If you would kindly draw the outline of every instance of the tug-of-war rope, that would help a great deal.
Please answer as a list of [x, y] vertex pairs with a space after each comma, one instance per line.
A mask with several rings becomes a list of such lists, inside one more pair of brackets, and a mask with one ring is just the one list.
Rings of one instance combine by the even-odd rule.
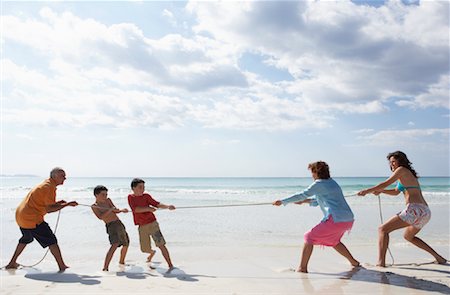
[[[253, 206], [272, 205], [272, 202], [264, 202], [260, 203], [255, 203], [233, 204], [227, 204], [211, 205], [189, 206], [182, 206], [176, 207], [176, 210], [183, 209], [194, 209], [215, 208], [238, 207]], [[18, 264], [22, 267], [31, 268], [41, 263], [45, 258], [49, 251], [48, 247], [46, 251], [41, 259], [37, 262], [31, 265]], [[105, 209], [111, 209], [113, 208], [86, 204], [78, 203], [78, 206], [82, 206], [94, 208]], [[380, 223], [383, 224], [383, 219], [380, 196], [378, 194], [378, 200], [380, 219]], [[56, 233], [59, 223], [61, 212], [59, 209], [57, 219], [55, 225], [54, 233]], [[388, 251], [392, 260], [391, 266], [395, 265], [394, 264], [394, 258], [388, 246]], [[345, 198], [357, 196], [357, 194], [348, 195], [344, 196]], [[0, 268], [1, 269], [5, 269], [5, 266]], [[160, 210], [166, 210], [164, 209], [157, 209]]]

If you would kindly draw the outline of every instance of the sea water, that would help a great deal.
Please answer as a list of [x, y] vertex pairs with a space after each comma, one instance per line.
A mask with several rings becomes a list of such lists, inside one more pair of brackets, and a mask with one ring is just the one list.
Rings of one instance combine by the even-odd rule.
[[[233, 206], [267, 203], [287, 197], [307, 187], [312, 182], [311, 178], [144, 178], [147, 192], [162, 203], [179, 207], [176, 211], [158, 210], [156, 216], [169, 247], [227, 247], [232, 246], [255, 247], [299, 247], [303, 242], [303, 233], [322, 220], [322, 213], [318, 207], [291, 204], [287, 206], [276, 207], [269, 204], [254, 206]], [[354, 196], [358, 191], [377, 184], [385, 179], [380, 177], [340, 177], [334, 178], [342, 188], [347, 200], [355, 215], [355, 223], [350, 235], [346, 235], [343, 240], [348, 245], [377, 245], [377, 229], [382, 220], [386, 221], [404, 208], [404, 199], [402, 194], [395, 196], [380, 195], [380, 199], [373, 195], [362, 197]], [[74, 260], [102, 260], [109, 246], [104, 223], [96, 217], [88, 206], [66, 207], [59, 213], [46, 214], [45, 219], [54, 231], [56, 226], [57, 236], [65, 257]], [[40, 177], [2, 177], [0, 193], [1, 249], [0, 254], [2, 262], [8, 261], [21, 235], [18, 227], [15, 222], [15, 209], [30, 190], [45, 179]], [[447, 248], [450, 243], [449, 222], [450, 196], [450, 177], [424, 177], [419, 179], [423, 194], [432, 212], [432, 220], [420, 233], [422, 238], [431, 245]], [[131, 177], [118, 178], [70, 177], [57, 190], [57, 200], [76, 201], [81, 204], [90, 205], [94, 203], [93, 189], [97, 184], [107, 186], [109, 196], [118, 208], [128, 208], [127, 196], [131, 191], [130, 187]], [[137, 231], [131, 213], [120, 213], [119, 217], [125, 225], [131, 241], [130, 252], [140, 253]], [[40, 255], [43, 251], [37, 243], [32, 243], [27, 249], [21, 259], [28, 260]], [[390, 241], [400, 247], [406, 243], [401, 237], [401, 231], [395, 235]], [[194, 208], [181, 208], [186, 207], [220, 206], [226, 207]]]

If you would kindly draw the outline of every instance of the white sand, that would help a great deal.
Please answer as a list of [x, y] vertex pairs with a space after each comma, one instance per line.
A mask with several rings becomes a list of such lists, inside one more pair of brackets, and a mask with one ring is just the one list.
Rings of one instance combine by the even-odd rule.
[[[432, 257], [411, 245], [402, 245], [391, 249], [398, 265], [393, 267], [381, 268], [367, 264], [376, 262], [376, 245], [349, 247], [354, 256], [362, 262], [363, 268], [352, 269], [345, 259], [330, 248], [315, 248], [310, 262], [308, 274], [295, 273], [292, 269], [296, 267], [299, 259], [300, 247], [211, 247], [169, 247], [175, 264], [178, 267], [169, 273], [159, 253], [155, 256], [155, 269], [150, 269], [144, 261], [145, 256], [134, 249], [128, 256], [127, 263], [131, 264], [122, 268], [117, 265], [118, 253], [114, 256], [109, 272], [101, 272], [103, 253], [99, 254], [99, 259], [95, 261], [86, 261], [72, 265], [66, 258], [66, 263], [72, 266], [65, 273], [58, 273], [53, 257], [49, 255], [43, 263], [33, 268], [25, 268], [17, 270], [1, 271], [1, 294], [9, 295], [26, 294], [216, 294], [382, 294], [424, 294], [437, 293], [450, 294], [450, 265], [424, 264], [416, 265], [411, 262], [421, 263], [432, 262]], [[449, 251], [448, 246], [435, 247], [441, 253], [448, 255]], [[388, 255], [387, 263], [391, 262]]]

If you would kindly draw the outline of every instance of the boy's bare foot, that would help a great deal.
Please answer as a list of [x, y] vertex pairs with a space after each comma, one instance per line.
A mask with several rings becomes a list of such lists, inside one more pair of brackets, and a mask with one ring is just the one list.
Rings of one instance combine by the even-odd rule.
[[9, 263], [6, 267], [5, 265], [5, 269], [17, 269], [20, 265], [17, 263]]
[[147, 258], [147, 262], [151, 262], [152, 259], [156, 253], [156, 251], [155, 250], [151, 250], [150, 254]]
[[298, 268], [297, 271], [298, 272], [304, 273], [308, 273], [307, 268]]

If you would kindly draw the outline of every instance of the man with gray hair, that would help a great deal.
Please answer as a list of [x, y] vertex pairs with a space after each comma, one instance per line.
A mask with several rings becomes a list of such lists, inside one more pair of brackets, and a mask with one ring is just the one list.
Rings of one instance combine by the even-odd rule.
[[66, 178], [65, 172], [62, 168], [56, 167], [51, 170], [49, 178], [31, 190], [28, 194], [16, 209], [16, 221], [20, 228], [22, 236], [19, 240], [18, 244], [11, 260], [5, 269], [15, 269], [20, 266], [16, 261], [27, 245], [36, 239], [43, 248], [48, 247], [55, 258], [61, 272], [68, 268], [63, 261], [60, 249], [57, 243], [56, 237], [44, 219], [45, 214], [58, 211], [68, 206], [78, 206], [77, 201], [67, 202], [63, 200], [56, 202], [56, 190], [58, 185], [62, 185]]

